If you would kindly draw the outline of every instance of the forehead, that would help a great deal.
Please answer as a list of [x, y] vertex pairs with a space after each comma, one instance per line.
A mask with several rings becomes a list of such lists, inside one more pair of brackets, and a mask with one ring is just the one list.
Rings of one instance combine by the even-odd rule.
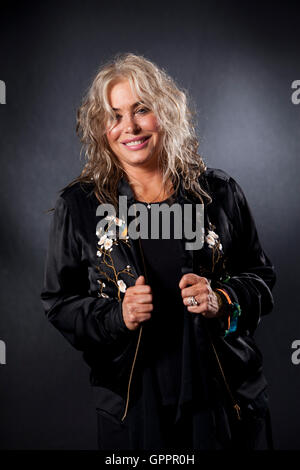
[[139, 99], [135, 91], [133, 91], [129, 82], [127, 79], [113, 83], [109, 88], [108, 93], [108, 99], [110, 104], [113, 108], [117, 108], [119, 109], [134, 106], [139, 100]]

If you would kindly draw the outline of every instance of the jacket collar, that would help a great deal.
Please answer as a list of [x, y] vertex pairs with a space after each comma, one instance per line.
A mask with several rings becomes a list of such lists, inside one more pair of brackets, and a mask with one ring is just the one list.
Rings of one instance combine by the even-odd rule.
[[118, 194], [122, 196], [126, 196], [127, 198], [128, 204], [130, 204], [134, 203], [134, 194], [129, 184], [127, 179], [124, 176], [119, 180], [118, 185]]

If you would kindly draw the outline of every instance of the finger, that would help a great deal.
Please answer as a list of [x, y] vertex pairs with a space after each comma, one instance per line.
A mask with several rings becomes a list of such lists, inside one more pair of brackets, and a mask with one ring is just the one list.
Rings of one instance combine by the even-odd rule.
[[210, 306], [205, 302], [197, 306], [188, 306], [187, 309], [189, 312], [197, 314], [201, 314], [205, 317], [210, 318], [215, 317], [217, 312], [217, 308]]
[[147, 315], [145, 315], [144, 318], [139, 321], [132, 321], [130, 322], [132, 326], [136, 329], [137, 328], [142, 324], [144, 324], [142, 323], [151, 319], [151, 316]]
[[181, 294], [182, 298], [185, 298], [190, 296], [194, 296], [200, 294], [199, 287], [199, 285], [198, 284], [194, 284], [196, 285], [185, 288], [181, 290]]
[[188, 273], [183, 276], [180, 281], [179, 286], [181, 289], [187, 286], [188, 285], [192, 285], [196, 283], [208, 284], [209, 285], [211, 281], [204, 277], [199, 276], [193, 273]]
[[147, 311], [143, 312], [135, 312], [128, 315], [128, 320], [132, 323], [144, 321], [146, 319], [150, 319], [151, 317], [151, 312]]
[[[198, 303], [199, 304], [204, 303], [207, 305], [211, 305], [213, 306], [218, 305], [217, 302], [217, 301], [212, 294], [206, 292], [202, 292], [202, 293], [193, 295], [196, 300]], [[184, 305], [189, 305], [189, 298], [191, 295], [188, 296], [183, 298], [183, 301]]]
[[144, 285], [145, 283], [145, 277], [142, 275], [140, 275], [136, 280], [135, 284], [136, 286], [139, 285]]
[[199, 295], [197, 296], [202, 296], [204, 295], [209, 296], [209, 295], [211, 291], [210, 285], [207, 283], [201, 283], [203, 284], [197, 283], [192, 286], [182, 289], [181, 294], [183, 298], [185, 297]]
[[204, 307], [198, 306], [187, 306], [187, 310], [191, 313], [198, 314], [204, 314], [205, 310], [204, 311]]
[[135, 304], [134, 309], [133, 307], [133, 312], [140, 313], [151, 312], [153, 309], [153, 305], [152, 303], [149, 303], [145, 304]]
[[149, 312], [153, 310], [153, 305], [152, 303], [142, 304], [131, 303], [126, 306], [126, 311], [128, 315], [133, 315], [137, 312], [138, 313], [142, 313]]
[[150, 319], [151, 319], [151, 314], [144, 314], [140, 316], [138, 320], [138, 323], [141, 323]]
[[[195, 300], [197, 301], [200, 306], [200, 303], [204, 301], [205, 299], [205, 297], [202, 297], [198, 295], [194, 295]], [[183, 299], [183, 304], [187, 306], [190, 306], [190, 297], [192, 296], [188, 296], [184, 298]]]
[[188, 273], [184, 275], [183, 275], [179, 283], [180, 290], [181, 289], [182, 289], [188, 285], [194, 284], [195, 283], [199, 281], [200, 278], [201, 277], [193, 273]]
[[130, 293], [130, 295], [143, 294], [152, 293], [151, 286], [147, 285], [136, 285], [134, 286], [130, 286], [129, 289], [128, 287], [126, 292]]
[[140, 304], [146, 303], [147, 304], [151, 304], [152, 302], [152, 294], [139, 294], [134, 297], [134, 302]]

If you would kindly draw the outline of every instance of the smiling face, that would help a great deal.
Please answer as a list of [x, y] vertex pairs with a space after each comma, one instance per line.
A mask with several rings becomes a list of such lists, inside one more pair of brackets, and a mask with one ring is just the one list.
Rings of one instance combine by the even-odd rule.
[[155, 168], [157, 165], [161, 136], [157, 119], [152, 111], [146, 108], [143, 104], [133, 92], [128, 80], [123, 80], [111, 85], [108, 92], [108, 100], [115, 113], [115, 121], [107, 127], [106, 135], [109, 146], [118, 159], [125, 171], [138, 167], [149, 168]]

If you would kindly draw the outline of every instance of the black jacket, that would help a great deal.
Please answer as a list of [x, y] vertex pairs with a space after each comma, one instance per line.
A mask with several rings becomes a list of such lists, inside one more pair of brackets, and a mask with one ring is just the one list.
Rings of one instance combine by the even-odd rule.
[[[134, 285], [137, 277], [142, 274], [146, 275], [139, 240], [128, 239], [120, 241], [112, 247], [109, 258], [113, 268], [103, 264], [103, 256], [99, 257], [99, 248], [96, 227], [99, 220], [95, 213], [99, 203], [93, 192], [93, 184], [77, 184], [63, 191], [57, 200], [51, 225], [43, 288], [41, 295], [43, 307], [49, 320], [76, 349], [83, 351], [84, 359], [91, 369], [90, 380], [95, 392], [96, 406], [105, 410], [119, 419], [125, 418], [135, 384], [134, 378], [142, 366], [143, 328], [147, 328], [147, 324], [135, 331], [129, 331], [124, 323], [122, 312], [123, 284], [117, 285], [116, 279], [121, 280], [128, 286]], [[206, 243], [199, 251], [185, 250], [182, 262], [182, 274], [193, 272], [211, 279], [212, 287], [225, 288], [232, 300], [239, 304], [241, 311], [236, 332], [225, 337], [220, 319], [205, 319], [200, 315], [192, 315], [185, 309], [183, 340], [182, 382], [178, 410], [179, 416], [182, 405], [193, 398], [193, 384], [189, 374], [189, 366], [192, 354], [197, 353], [199, 360], [199, 375], [205, 363], [203, 359], [209, 350], [212, 355], [218, 354], [215, 365], [221, 362], [220, 378], [227, 383], [226, 387], [233, 400], [240, 397], [253, 398], [267, 385], [262, 372], [262, 357], [253, 339], [253, 335], [262, 315], [269, 313], [274, 305], [271, 290], [276, 281], [273, 266], [261, 247], [253, 219], [243, 192], [238, 184], [222, 170], [207, 169], [201, 177], [201, 185], [212, 196], [212, 203], [205, 205], [205, 232], [212, 230], [218, 233], [223, 248], [216, 252]], [[127, 195], [129, 205], [134, 203], [134, 196], [126, 180], [119, 181], [119, 195]], [[180, 185], [177, 197], [179, 204], [195, 202]]]

